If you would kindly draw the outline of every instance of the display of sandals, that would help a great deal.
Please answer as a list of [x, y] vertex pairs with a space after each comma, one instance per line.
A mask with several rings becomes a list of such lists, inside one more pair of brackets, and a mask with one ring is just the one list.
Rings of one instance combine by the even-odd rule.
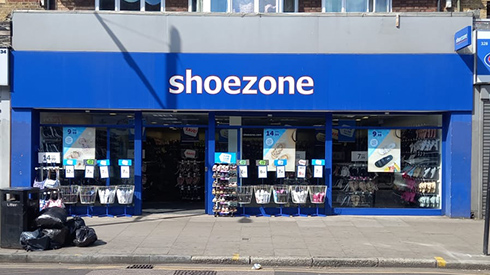
[[213, 201], [214, 205], [213, 210], [215, 216], [233, 216], [237, 210], [238, 203], [237, 188], [237, 164], [221, 164], [217, 163], [212, 167], [213, 175], [213, 188], [212, 193], [214, 196]]

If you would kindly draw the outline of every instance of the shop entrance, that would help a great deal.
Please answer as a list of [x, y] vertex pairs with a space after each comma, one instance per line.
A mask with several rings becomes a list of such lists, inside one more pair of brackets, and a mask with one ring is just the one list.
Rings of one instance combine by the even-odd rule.
[[205, 149], [205, 129], [196, 127], [157, 127], [159, 128], [149, 127], [144, 130], [143, 153], [142, 180], [142, 192], [143, 212], [162, 213], [180, 212], [193, 213], [204, 213], [204, 189], [205, 175], [204, 171]]

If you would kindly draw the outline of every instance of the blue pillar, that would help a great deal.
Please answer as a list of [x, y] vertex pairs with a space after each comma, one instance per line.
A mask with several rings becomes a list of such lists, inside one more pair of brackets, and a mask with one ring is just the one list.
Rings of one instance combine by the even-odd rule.
[[327, 200], [325, 206], [325, 214], [333, 214], [332, 201], [332, 114], [328, 112], [325, 116], [325, 169], [324, 171], [325, 183], [327, 186]]
[[215, 144], [215, 113], [210, 111], [208, 118], [209, 119], [206, 139], [206, 153], [205, 151], [206, 156], [205, 167], [206, 171], [205, 184], [205, 214], [213, 214], [213, 205], [212, 201], [213, 197], [212, 192], [212, 187], [213, 179], [212, 177], [213, 173], [212, 168], [214, 164]]
[[134, 178], [135, 190], [134, 215], [142, 215], [142, 147], [143, 133], [142, 116], [142, 112], [135, 112], [135, 123], [134, 146]]
[[39, 119], [38, 112], [34, 111], [31, 109], [12, 109], [11, 116], [11, 180], [10, 187], [31, 187], [34, 179], [34, 168], [37, 164], [37, 154], [39, 147]]
[[442, 183], [443, 195], [442, 208], [445, 215], [452, 217], [470, 217], [471, 211], [471, 124], [472, 119], [471, 112], [461, 112], [459, 113], [448, 113], [443, 116], [443, 146], [442, 151], [443, 155], [442, 162]]

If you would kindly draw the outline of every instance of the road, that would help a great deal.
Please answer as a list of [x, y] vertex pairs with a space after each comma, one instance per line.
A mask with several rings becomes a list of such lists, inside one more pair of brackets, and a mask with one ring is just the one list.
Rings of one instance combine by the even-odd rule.
[[40, 274], [59, 275], [63, 274], [78, 275], [115, 275], [138, 274], [185, 275], [247, 275], [251, 274], [270, 275], [314, 275], [318, 274], [341, 275], [350, 275], [359, 274], [366, 275], [370, 274], [377, 275], [410, 275], [414, 274], [427, 275], [451, 275], [460, 274], [471, 275], [490, 274], [490, 270], [485, 271], [475, 270], [435, 269], [422, 269], [408, 268], [404, 269], [396, 268], [307, 268], [285, 267], [263, 267], [259, 270], [253, 270], [252, 266], [212, 265], [170, 265], [138, 266], [135, 268], [127, 268], [131, 265], [87, 265], [43, 264], [4, 264], [0, 265], [0, 274]]

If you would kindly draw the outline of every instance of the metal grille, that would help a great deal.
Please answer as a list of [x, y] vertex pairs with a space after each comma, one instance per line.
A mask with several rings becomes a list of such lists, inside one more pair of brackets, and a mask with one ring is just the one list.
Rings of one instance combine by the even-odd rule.
[[486, 215], [485, 211], [486, 205], [486, 200], [488, 184], [489, 179], [488, 176], [490, 160], [490, 101], [483, 101], [483, 136], [482, 169], [482, 189], [483, 187], [482, 194], [482, 206], [483, 218], [485, 214]]
[[174, 275], [216, 275], [217, 273], [216, 271], [212, 271], [198, 270], [178, 270], [174, 272]]
[[127, 269], [153, 269], [153, 265], [149, 264], [135, 264], [128, 266]]

